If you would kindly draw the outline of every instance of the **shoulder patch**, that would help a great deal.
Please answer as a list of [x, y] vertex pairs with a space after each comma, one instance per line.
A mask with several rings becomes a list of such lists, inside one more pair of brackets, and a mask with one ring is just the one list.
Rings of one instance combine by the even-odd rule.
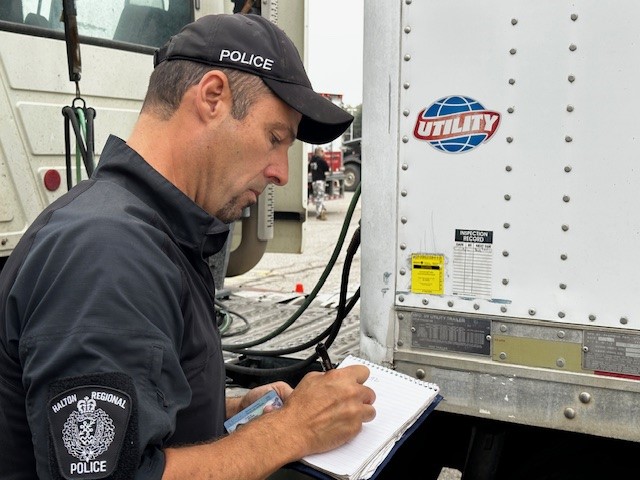
[[60, 473], [66, 480], [79, 479], [102, 479], [113, 474], [118, 462], [130, 419], [133, 406], [130, 395], [118, 389], [100, 385], [80, 385], [64, 391], [50, 398], [48, 405], [48, 416], [50, 433]]

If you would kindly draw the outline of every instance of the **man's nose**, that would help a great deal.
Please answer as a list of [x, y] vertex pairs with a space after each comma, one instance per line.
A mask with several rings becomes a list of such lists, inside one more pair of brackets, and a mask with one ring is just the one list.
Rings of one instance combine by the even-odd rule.
[[289, 164], [288, 151], [282, 154], [278, 154], [277, 159], [273, 162], [267, 167], [266, 175], [270, 180], [270, 182], [278, 186], [285, 186], [288, 182], [288, 176]]

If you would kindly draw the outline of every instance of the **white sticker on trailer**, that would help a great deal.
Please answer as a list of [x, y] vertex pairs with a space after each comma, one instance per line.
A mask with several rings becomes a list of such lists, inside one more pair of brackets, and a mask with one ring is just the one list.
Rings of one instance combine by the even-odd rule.
[[455, 242], [453, 256], [453, 295], [476, 298], [491, 298], [491, 286], [493, 251], [493, 231], [470, 229], [455, 229]]

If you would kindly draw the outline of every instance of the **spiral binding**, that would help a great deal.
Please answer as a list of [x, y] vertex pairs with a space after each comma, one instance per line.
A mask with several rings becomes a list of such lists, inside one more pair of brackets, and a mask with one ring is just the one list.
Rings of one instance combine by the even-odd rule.
[[356, 361], [363, 364], [372, 369], [384, 372], [397, 377], [402, 378], [411, 383], [420, 385], [435, 391], [438, 392], [440, 387], [434, 383], [429, 382], [415, 378], [409, 375], [370, 361], [350, 354], [343, 361], [343, 362], [350, 357]]

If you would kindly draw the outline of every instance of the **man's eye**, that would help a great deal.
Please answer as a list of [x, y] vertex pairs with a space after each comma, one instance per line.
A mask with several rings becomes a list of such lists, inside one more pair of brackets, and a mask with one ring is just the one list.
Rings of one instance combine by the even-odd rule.
[[272, 134], [271, 137], [271, 141], [272, 145], [277, 145], [281, 143], [281, 140], [274, 134]]

